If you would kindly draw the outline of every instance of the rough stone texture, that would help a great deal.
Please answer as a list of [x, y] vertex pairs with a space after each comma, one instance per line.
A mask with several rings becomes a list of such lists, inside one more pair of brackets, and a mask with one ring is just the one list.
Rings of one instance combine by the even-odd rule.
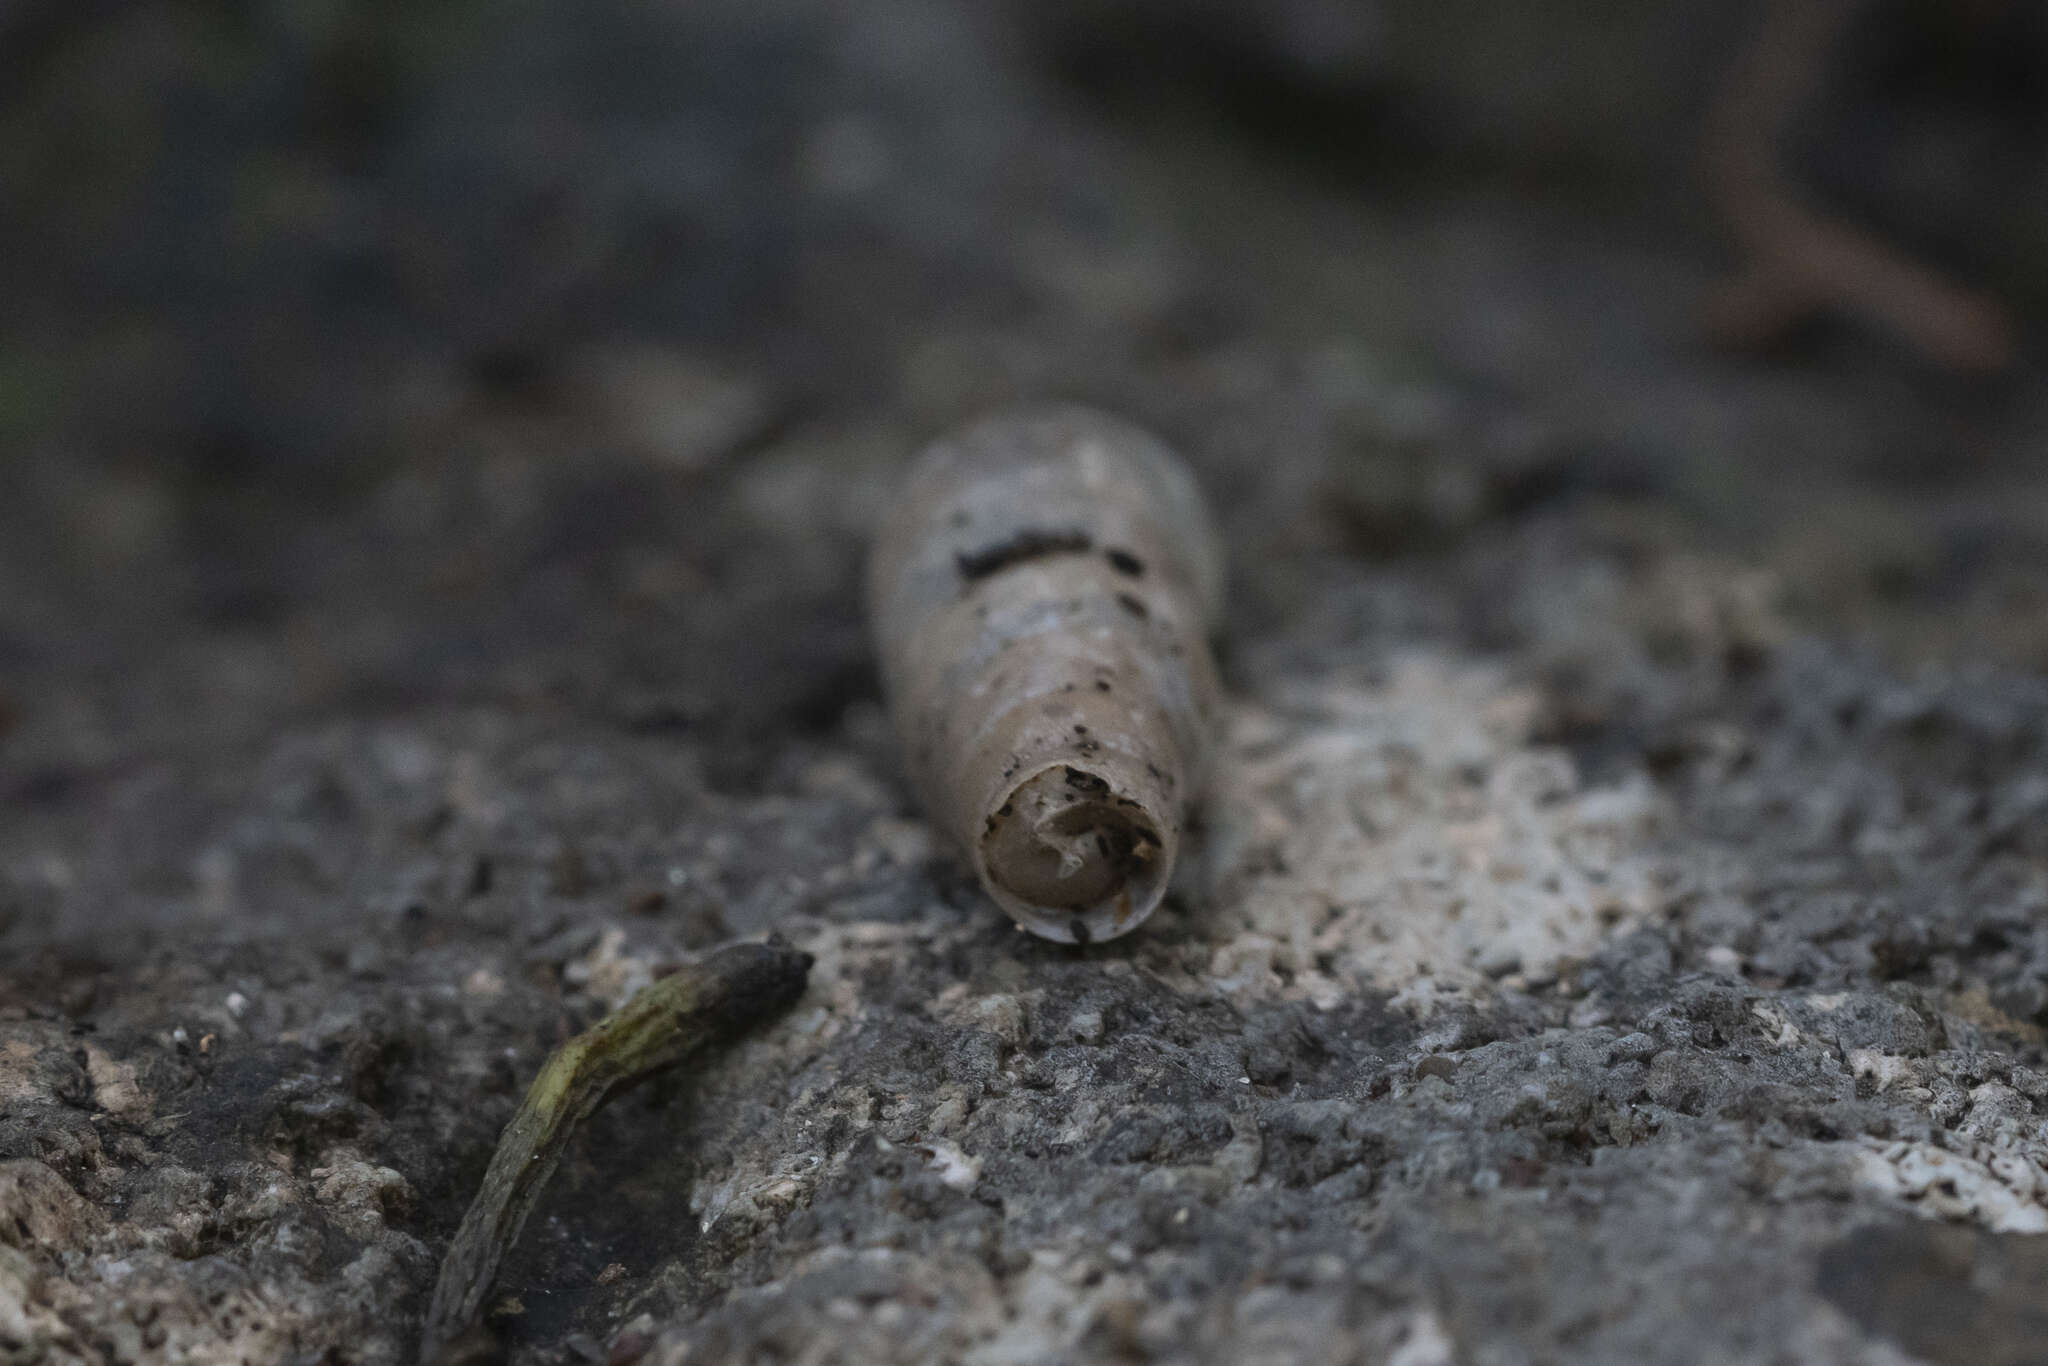
[[[686, 953], [775, 929], [818, 956], [807, 998], [748, 1042], [619, 1100], [577, 1141], [502, 1277], [493, 1320], [513, 1361], [2037, 1362], [2048, 1216], [2048, 525], [2039, 369], [1962, 393], [1866, 338], [1838, 335], [1768, 362], [1704, 351], [1691, 312], [1715, 255], [1676, 212], [1684, 188], [1507, 183], [1442, 160], [1335, 160], [1179, 70], [1192, 104], [1100, 102], [1060, 77], [1097, 20], [1075, 10], [1056, 44], [992, 6], [538, 4], [517, 23], [257, 4], [233, 24], [204, 7], [111, 6], [33, 27], [40, 73], [4, 99], [0, 469], [0, 1353], [16, 1361], [408, 1361], [437, 1260], [524, 1085], [548, 1049]], [[1198, 858], [1143, 934], [1078, 952], [1015, 933], [943, 857], [907, 796], [878, 705], [855, 584], [887, 471], [933, 432], [998, 401], [1047, 395], [1101, 402], [1156, 426], [1191, 455], [1225, 518], [1235, 596], [1222, 647], [1232, 715]]]

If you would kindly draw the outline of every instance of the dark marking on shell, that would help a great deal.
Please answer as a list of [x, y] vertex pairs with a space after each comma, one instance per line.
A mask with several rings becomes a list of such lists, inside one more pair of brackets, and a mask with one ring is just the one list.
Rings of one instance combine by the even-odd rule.
[[1119, 573], [1134, 578], [1142, 577], [1145, 571], [1145, 564], [1136, 556], [1123, 548], [1110, 548], [1104, 551], [1106, 561]]
[[1149, 610], [1143, 601], [1132, 594], [1119, 592], [1116, 596], [1117, 603], [1124, 610], [1140, 620], [1149, 620]]
[[1095, 775], [1066, 765], [1063, 769], [1064, 780], [1067, 786], [1079, 792], [1093, 796], [1105, 795], [1110, 791], [1107, 781]]
[[1077, 529], [1051, 530], [1026, 528], [1002, 541], [973, 552], [956, 552], [954, 561], [964, 581], [972, 583], [1029, 560], [1055, 555], [1085, 553], [1093, 548], [1092, 538], [1084, 531]]

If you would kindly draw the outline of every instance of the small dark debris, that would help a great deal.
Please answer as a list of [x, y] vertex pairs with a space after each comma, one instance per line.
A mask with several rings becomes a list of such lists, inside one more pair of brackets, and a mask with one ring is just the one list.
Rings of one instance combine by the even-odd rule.
[[574, 845], [565, 845], [551, 860], [548, 868], [550, 889], [554, 894], [569, 898], [580, 898], [589, 894], [594, 884], [593, 872], [583, 851]]
[[1128, 551], [1120, 548], [1111, 548], [1105, 551], [1105, 557], [1113, 569], [1120, 573], [1133, 578], [1142, 577], [1145, 571], [1144, 563]]

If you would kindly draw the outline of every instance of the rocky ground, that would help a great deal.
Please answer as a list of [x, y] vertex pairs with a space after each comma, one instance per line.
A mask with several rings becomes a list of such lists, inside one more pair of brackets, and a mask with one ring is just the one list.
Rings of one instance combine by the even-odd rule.
[[[1425, 63], [1361, 93], [1271, 33], [1210, 35], [1196, 56], [1131, 47], [1120, 21], [1167, 5], [783, 4], [531, 5], [517, 12], [107, 6], [20, 30], [4, 124], [0, 465], [0, 1358], [13, 1362], [408, 1362], [438, 1260], [524, 1087], [549, 1049], [677, 960], [776, 931], [816, 956], [806, 997], [747, 1041], [619, 1100], [575, 1143], [493, 1295], [492, 1321], [512, 1362], [2033, 1362], [2048, 1354], [2048, 504], [2041, 367], [1965, 384], [1849, 327], [1765, 359], [1714, 352], [1694, 314], [1724, 258], [1683, 180], [1690, 87], [1657, 79], [1630, 121], [1548, 119], [1571, 103]], [[934, 432], [998, 403], [1035, 396], [1095, 401], [1152, 424], [1189, 454], [1221, 512], [1234, 562], [1223, 666], [1233, 699], [1197, 853], [1142, 933], [1077, 951], [1014, 932], [933, 841], [899, 778], [854, 584], [893, 467]], [[1595, 53], [1630, 40], [1703, 87], [1730, 27], [1677, 6], [1647, 33], [1557, 31]], [[2004, 239], [1999, 278], [2023, 302], [2038, 261]]]

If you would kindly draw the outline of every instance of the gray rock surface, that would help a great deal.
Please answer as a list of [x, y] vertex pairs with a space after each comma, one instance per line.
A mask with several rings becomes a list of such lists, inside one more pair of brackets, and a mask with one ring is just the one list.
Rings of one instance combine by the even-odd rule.
[[[540, 6], [514, 24], [451, 8], [442, 33], [257, 5], [248, 32], [119, 6], [48, 42], [51, 76], [5, 109], [25, 165], [0, 375], [0, 1358], [25, 1362], [407, 1362], [437, 1263], [521, 1090], [549, 1049], [686, 954], [775, 931], [817, 956], [806, 998], [743, 1044], [615, 1102], [576, 1143], [501, 1278], [491, 1321], [514, 1362], [2038, 1362], [2048, 1213], [2048, 494], [2038, 458], [2048, 395], [2035, 366], [1977, 392], [1941, 387], [1871, 339], [1835, 338], [1777, 363], [1714, 355], [1692, 328], [1713, 250], [1666, 209], [1452, 173], [1330, 174], [1215, 118], [1091, 103], [1001, 10], [865, 0], [853, 5]], [[891, 470], [932, 432], [1000, 401], [1045, 395], [1096, 401], [1154, 425], [1190, 455], [1223, 516], [1233, 563], [1228, 726], [1197, 853], [1142, 934], [1079, 951], [1020, 935], [985, 903], [912, 806], [875, 694], [856, 571]], [[156, 157], [82, 166], [65, 152], [139, 124], [171, 129]], [[344, 119], [354, 71], [386, 121]]]

